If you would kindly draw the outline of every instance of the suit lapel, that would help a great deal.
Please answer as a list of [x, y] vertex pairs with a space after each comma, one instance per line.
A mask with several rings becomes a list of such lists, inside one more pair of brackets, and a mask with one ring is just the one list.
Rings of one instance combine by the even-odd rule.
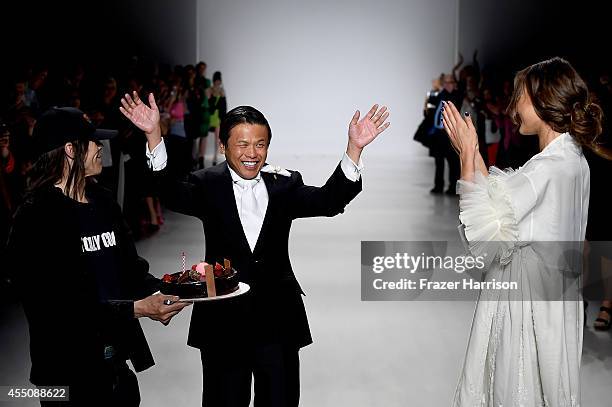
[[268, 203], [266, 211], [259, 236], [254, 249], [253, 254], [255, 254], [262, 249], [265, 239], [265, 235], [271, 221], [274, 212], [276, 208], [276, 193], [278, 189], [278, 183], [276, 180], [277, 175], [263, 172], [261, 172], [261, 175], [266, 187], [268, 194]]

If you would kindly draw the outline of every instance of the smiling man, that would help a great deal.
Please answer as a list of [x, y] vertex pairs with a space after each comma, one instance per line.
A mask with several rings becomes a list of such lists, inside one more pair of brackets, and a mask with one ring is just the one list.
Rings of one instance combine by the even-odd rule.
[[269, 130], [266, 126], [259, 124], [260, 125], [239, 124], [232, 130], [235, 135], [232, 146], [228, 145], [229, 139], [224, 141], [221, 147], [221, 152], [226, 155], [226, 159], [230, 168], [235, 169], [240, 177], [244, 179], [252, 179], [256, 177], [263, 166], [267, 153], [267, 149], [269, 141]]
[[203, 223], [206, 243], [205, 258], [208, 263], [230, 259], [241, 280], [252, 287], [247, 294], [228, 300], [198, 303], [194, 306], [187, 344], [200, 349], [203, 369], [203, 406], [248, 406], [251, 398], [251, 381], [254, 376], [255, 406], [297, 406], [299, 402], [299, 349], [312, 342], [302, 297], [303, 292], [294, 275], [289, 257], [288, 242], [292, 221], [297, 218], [320, 216], [334, 216], [343, 212], [345, 207], [361, 190], [361, 151], [388, 127], [386, 107], [374, 106], [361, 121], [357, 110], [350, 123], [347, 151], [323, 187], [305, 186], [299, 173], [265, 164], [272, 133], [268, 122], [261, 112], [250, 106], [240, 106], [228, 112], [220, 127], [220, 144], [227, 161], [215, 166], [192, 173], [186, 181], [175, 180], [169, 171], [176, 163], [169, 162], [159, 127], [159, 113], [153, 95], [149, 95], [150, 108], [137, 97], [126, 94], [122, 101], [121, 112], [146, 134], [149, 163], [161, 186], [163, 200], [170, 209], [200, 218]]

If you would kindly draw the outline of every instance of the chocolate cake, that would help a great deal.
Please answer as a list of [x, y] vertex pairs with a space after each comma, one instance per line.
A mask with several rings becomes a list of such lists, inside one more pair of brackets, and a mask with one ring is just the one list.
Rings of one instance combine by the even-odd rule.
[[236, 270], [232, 268], [229, 260], [225, 260], [223, 265], [217, 263], [213, 266], [203, 262], [195, 265], [189, 270], [164, 275], [162, 281], [160, 289], [161, 293], [168, 295], [174, 295], [184, 299], [210, 297], [230, 294], [238, 289], [239, 285], [238, 274]]

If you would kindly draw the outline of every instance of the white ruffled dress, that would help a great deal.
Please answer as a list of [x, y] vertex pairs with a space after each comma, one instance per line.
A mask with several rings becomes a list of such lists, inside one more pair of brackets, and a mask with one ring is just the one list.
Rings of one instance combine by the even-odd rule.
[[454, 407], [580, 407], [580, 363], [582, 347], [583, 305], [581, 298], [574, 294], [580, 290], [567, 289], [569, 284], [579, 284], [579, 279], [567, 271], [580, 270], [581, 256], [571, 258], [555, 256], [549, 242], [584, 242], [586, 228], [590, 178], [589, 169], [581, 148], [566, 132], [556, 138], [518, 170], [502, 170], [492, 167], [488, 178], [477, 172], [473, 182], [459, 181], [460, 218], [471, 253], [476, 256], [487, 252], [491, 262], [485, 276], [485, 281], [518, 281], [521, 293], [512, 294], [508, 291], [481, 291], [477, 302], [464, 363], [453, 403]]

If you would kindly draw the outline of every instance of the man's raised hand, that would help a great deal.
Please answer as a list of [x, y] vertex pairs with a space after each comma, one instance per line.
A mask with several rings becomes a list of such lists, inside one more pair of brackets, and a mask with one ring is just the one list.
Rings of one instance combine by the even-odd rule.
[[379, 107], [376, 103], [365, 116], [360, 121], [360, 113], [358, 109], [355, 113], [349, 125], [349, 129], [348, 133], [349, 137], [347, 153], [354, 162], [358, 162], [362, 149], [369, 144], [380, 134], [389, 127], [390, 123], [385, 121], [389, 116], [386, 105], [379, 109]]
[[140, 100], [138, 94], [134, 91], [131, 97], [127, 92], [121, 99], [121, 105], [119, 109], [123, 115], [129, 119], [133, 124], [143, 131], [144, 131], [149, 141], [158, 142], [161, 137], [161, 133], [159, 125], [160, 121], [160, 117], [159, 110], [156, 104], [154, 96], [151, 92], [148, 97], [150, 107]]

